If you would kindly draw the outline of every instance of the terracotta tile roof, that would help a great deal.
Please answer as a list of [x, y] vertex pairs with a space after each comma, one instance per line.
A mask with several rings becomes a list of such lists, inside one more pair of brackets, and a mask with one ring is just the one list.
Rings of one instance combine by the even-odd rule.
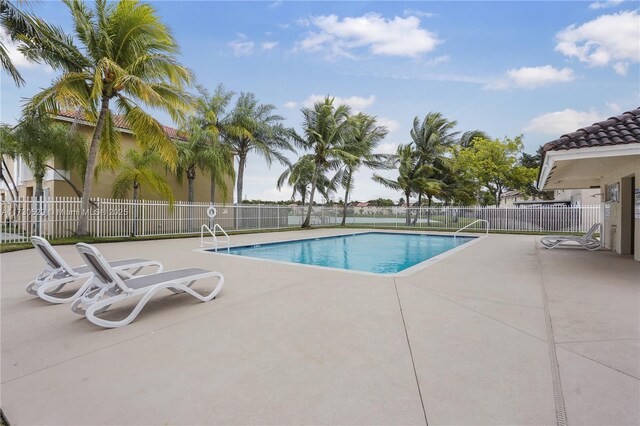
[[638, 108], [623, 114], [578, 130], [572, 133], [566, 134], [555, 140], [544, 145], [542, 152], [585, 148], [589, 147], [615, 145], [634, 143], [640, 143], [640, 108]]
[[[59, 111], [58, 116], [81, 121], [87, 124], [91, 125], [92, 123], [81, 113], [79, 114], [75, 112], [71, 111]], [[165, 132], [171, 139], [176, 140], [187, 140], [186, 135], [174, 128], [167, 126], [161, 124], [161, 125]], [[131, 128], [127, 122], [125, 116], [113, 114], [114, 125], [115, 124], [117, 128], [132, 132]]]

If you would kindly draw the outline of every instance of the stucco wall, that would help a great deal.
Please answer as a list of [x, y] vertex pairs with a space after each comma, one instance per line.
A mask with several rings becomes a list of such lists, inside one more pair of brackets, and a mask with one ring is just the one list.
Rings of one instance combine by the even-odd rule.
[[[603, 202], [609, 206], [609, 217], [604, 216], [603, 220], [605, 247], [606, 247], [618, 253], [629, 254], [630, 248], [623, 245], [623, 234], [629, 232], [629, 222], [623, 223], [623, 219], [630, 221], [634, 221], [635, 225], [634, 236], [634, 259], [640, 261], [640, 219], [636, 219], [629, 205], [633, 206], [634, 200], [634, 195], [629, 189], [624, 186], [622, 180], [623, 178], [635, 175], [635, 186], [634, 190], [640, 189], [640, 155], [635, 162], [624, 167], [613, 171], [602, 178], [601, 192], [603, 195]], [[605, 202], [606, 186], [617, 182], [620, 184], [620, 202]]]
[[[93, 182], [92, 197], [112, 198], [112, 183], [119, 170], [112, 171], [102, 170]], [[188, 182], [186, 178], [180, 184], [174, 172], [166, 171], [164, 167], [158, 165], [157, 170], [163, 175], [170, 186], [177, 201], [188, 201]], [[210, 178], [198, 169], [194, 183], [194, 201], [201, 202], [210, 202]], [[45, 180], [42, 188], [49, 188], [51, 197], [76, 197], [76, 194], [69, 184], [63, 180]], [[123, 156], [131, 148], [140, 149], [131, 133], [120, 133], [121, 152]], [[221, 188], [216, 188], [216, 202], [223, 203], [233, 203], [234, 184], [233, 179], [227, 178], [227, 197], [223, 200]], [[141, 194], [142, 199], [154, 200], [161, 199], [159, 195], [149, 188], [142, 187]], [[22, 185], [18, 185], [19, 197], [24, 198], [27, 194], [27, 187], [35, 187], [35, 183], [31, 180], [23, 180]], [[79, 125], [77, 130], [86, 136], [88, 144], [94, 127]], [[74, 170], [71, 174], [71, 179], [78, 188], [82, 189], [81, 178]], [[13, 161], [7, 158], [9, 170], [13, 172]], [[10, 198], [7, 192], [5, 199]]]

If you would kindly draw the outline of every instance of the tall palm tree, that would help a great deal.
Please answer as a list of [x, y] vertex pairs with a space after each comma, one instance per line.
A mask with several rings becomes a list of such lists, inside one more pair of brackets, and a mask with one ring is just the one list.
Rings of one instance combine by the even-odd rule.
[[345, 189], [345, 193], [343, 209], [343, 215], [341, 225], [345, 226], [347, 213], [348, 199], [354, 183], [354, 174], [362, 165], [374, 169], [379, 169], [386, 168], [389, 163], [389, 156], [384, 154], [374, 154], [373, 151], [389, 132], [385, 126], [378, 126], [375, 117], [362, 113], [360, 113], [352, 118], [354, 125], [351, 137], [346, 144], [346, 148], [354, 157], [345, 160], [344, 171], [341, 180], [341, 184]]
[[[245, 134], [246, 130], [232, 122], [231, 118], [231, 114], [226, 111], [234, 95], [233, 91], [226, 90], [222, 84], [219, 84], [212, 95], [204, 86], [197, 86], [199, 95], [196, 101], [196, 108], [194, 113], [191, 118], [193, 121], [190, 126], [199, 126], [201, 130], [207, 132], [208, 139], [207, 143], [215, 145], [221, 142], [224, 143], [233, 135], [240, 137]], [[210, 177], [210, 199], [211, 203], [215, 203], [216, 179], [215, 170]], [[226, 181], [223, 186], [223, 193], [227, 194]], [[229, 161], [232, 161], [232, 157], [229, 157]]]
[[[74, 36], [68, 36], [60, 29], [40, 22], [41, 37], [21, 36], [24, 45], [20, 50], [28, 59], [46, 63], [62, 73], [50, 86], [31, 98], [25, 106], [25, 112], [31, 114], [55, 113], [64, 108], [80, 109], [88, 120], [95, 122], [95, 129], [90, 143], [82, 196], [82, 213], [79, 218], [76, 234], [87, 234], [87, 212], [93, 184], [94, 170], [98, 161], [115, 168], [119, 160], [119, 136], [110, 107], [114, 106], [125, 118], [143, 149], [155, 150], [169, 165], [175, 165], [178, 156], [175, 145], [168, 137], [160, 123], [145, 111], [145, 107], [163, 110], [169, 113], [175, 122], [183, 122], [185, 113], [191, 108], [191, 99], [182, 89], [191, 82], [191, 72], [176, 61], [178, 47], [168, 27], [161, 22], [159, 16], [151, 5], [140, 3], [136, 0], [122, 0], [115, 2], [96, 0], [92, 10], [81, 0], [65, 0], [73, 21]], [[82, 46], [76, 46], [76, 39]]]
[[[277, 187], [279, 190], [286, 184], [293, 188], [291, 200], [295, 200], [296, 193], [300, 195], [302, 203], [305, 207], [307, 198], [315, 171], [314, 155], [310, 154], [302, 155], [294, 164], [289, 165], [279, 177], [277, 183]], [[330, 198], [331, 193], [336, 191], [336, 179], [330, 179], [324, 174], [320, 174], [317, 179], [316, 188], [319, 193], [326, 199]]]
[[198, 169], [209, 174], [215, 183], [221, 187], [223, 195], [226, 199], [227, 190], [226, 177], [235, 177], [233, 166], [232, 155], [227, 146], [220, 143], [212, 127], [202, 127], [199, 120], [195, 117], [190, 119], [184, 129], [188, 137], [187, 141], [177, 143], [178, 159], [176, 171], [177, 177], [180, 183], [185, 176], [188, 181], [188, 199], [189, 203], [194, 203], [194, 183]]
[[125, 154], [126, 161], [121, 165], [121, 169], [118, 175], [116, 176], [112, 185], [112, 194], [114, 198], [123, 198], [128, 196], [132, 192], [134, 204], [132, 219], [132, 236], [137, 235], [138, 215], [138, 209], [137, 202], [143, 186], [148, 187], [162, 198], [167, 199], [171, 208], [174, 202], [173, 192], [162, 175], [153, 167], [161, 164], [161, 160], [157, 153], [150, 151], [146, 151], [141, 153], [131, 147]]
[[315, 169], [312, 177], [308, 211], [302, 226], [304, 228], [310, 227], [311, 216], [314, 197], [320, 175], [330, 170], [337, 170], [344, 160], [353, 160], [355, 156], [347, 151], [345, 146], [353, 127], [352, 122], [349, 118], [350, 114], [350, 107], [343, 105], [335, 107], [333, 98], [326, 97], [323, 101], [314, 104], [313, 108], [302, 108], [303, 119], [302, 128], [303, 135], [299, 135], [293, 131], [291, 133], [294, 141], [299, 147], [312, 153]]
[[230, 123], [235, 131], [229, 132], [225, 141], [238, 160], [237, 180], [236, 187], [238, 204], [242, 203], [243, 198], [243, 180], [248, 154], [254, 152], [263, 157], [270, 167], [274, 159], [284, 165], [289, 165], [288, 159], [284, 156], [283, 151], [295, 151], [288, 140], [290, 132], [282, 126], [283, 117], [274, 113], [276, 106], [269, 104], [260, 104], [253, 93], [241, 93], [230, 118]]
[[[413, 126], [410, 133], [418, 158], [416, 166], [420, 167], [424, 165], [428, 166], [430, 171], [430, 178], [437, 179], [438, 175], [441, 171], [439, 167], [445, 162], [444, 158], [448, 153], [450, 149], [456, 142], [456, 137], [459, 133], [452, 131], [457, 124], [457, 121], [450, 121], [443, 117], [441, 113], [437, 112], [429, 112], [421, 123], [418, 117], [414, 117]], [[421, 206], [422, 202], [422, 196], [427, 194], [430, 206], [431, 199], [441, 191], [442, 185], [437, 186], [432, 184], [425, 187], [428, 192], [418, 190], [418, 205]], [[417, 222], [417, 214], [415, 219]]]
[[411, 223], [410, 198], [411, 194], [423, 192], [429, 188], [435, 188], [440, 182], [436, 179], [430, 178], [431, 167], [425, 164], [419, 165], [419, 156], [413, 144], [409, 144], [398, 146], [394, 161], [394, 165], [398, 168], [398, 177], [394, 180], [390, 179], [374, 174], [372, 179], [376, 182], [388, 188], [403, 191], [407, 206], [406, 217], [406, 225], [410, 227]]

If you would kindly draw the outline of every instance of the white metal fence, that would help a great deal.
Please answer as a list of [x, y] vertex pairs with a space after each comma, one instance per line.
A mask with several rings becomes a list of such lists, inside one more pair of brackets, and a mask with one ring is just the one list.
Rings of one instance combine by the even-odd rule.
[[[197, 234], [202, 224], [213, 226], [216, 222], [226, 230], [261, 230], [297, 227], [303, 223], [308, 207], [296, 206], [252, 205], [216, 205], [217, 215], [211, 220], [206, 213], [210, 203], [196, 203], [176, 202], [172, 207], [165, 201], [94, 199], [88, 211], [90, 234], [97, 237], [143, 236], [160, 235]], [[424, 208], [388, 207], [362, 207], [348, 208], [345, 222], [348, 226], [383, 227], [454, 230], [465, 226], [478, 219], [488, 220], [490, 230], [549, 232], [586, 232], [593, 224], [601, 221], [601, 210], [599, 205], [574, 207], [560, 206], [498, 208], [490, 207], [444, 207]], [[67, 198], [33, 199], [1, 202], [2, 230], [0, 234], [0, 243], [27, 241], [31, 235], [40, 235], [49, 238], [72, 237], [81, 209], [79, 198]], [[336, 226], [342, 223], [343, 207], [314, 207], [312, 211], [311, 224], [315, 226]], [[480, 223], [468, 229], [483, 229], [484, 225]]]

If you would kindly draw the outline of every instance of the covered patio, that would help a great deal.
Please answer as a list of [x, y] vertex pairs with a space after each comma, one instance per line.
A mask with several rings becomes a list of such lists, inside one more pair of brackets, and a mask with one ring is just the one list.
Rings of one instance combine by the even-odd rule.
[[544, 145], [543, 161], [538, 180], [538, 187], [543, 190], [599, 188], [604, 201], [603, 210], [602, 237], [605, 247], [618, 253], [633, 255], [636, 260], [640, 260], [640, 109], [636, 109], [563, 136]]

